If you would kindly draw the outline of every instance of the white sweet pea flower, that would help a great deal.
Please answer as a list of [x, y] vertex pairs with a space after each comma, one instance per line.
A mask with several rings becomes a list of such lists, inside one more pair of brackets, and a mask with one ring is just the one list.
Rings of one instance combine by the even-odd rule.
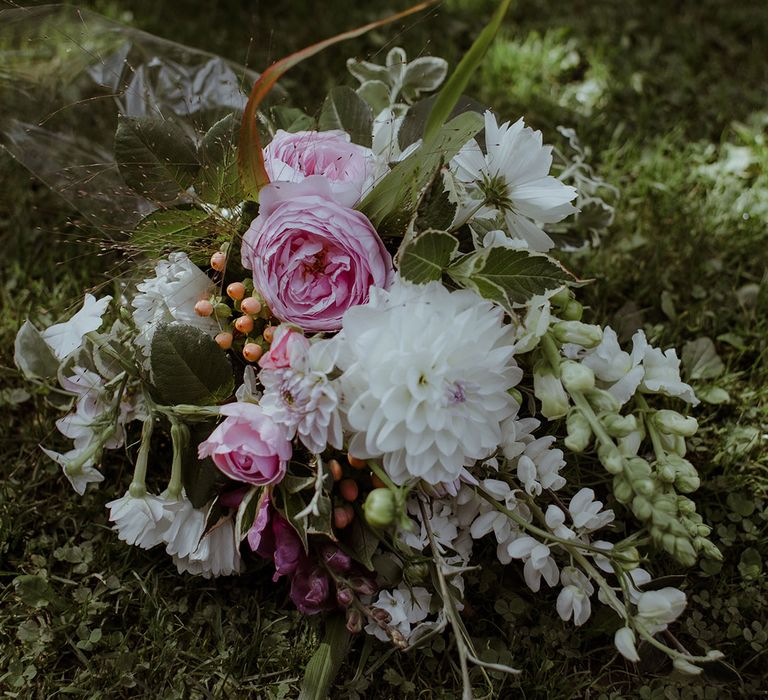
[[56, 462], [63, 468], [63, 472], [75, 491], [80, 495], [84, 495], [87, 485], [91, 483], [98, 483], [104, 481], [104, 476], [93, 466], [94, 458], [88, 458], [83, 461], [85, 450], [76, 448], [63, 454], [41, 447], [42, 451], [50, 458]]
[[466, 185], [469, 201], [464, 206], [491, 207], [503, 215], [509, 234], [524, 242], [531, 250], [546, 251], [553, 247], [553, 241], [542, 229], [541, 224], [558, 222], [577, 210], [571, 203], [578, 191], [548, 174], [552, 163], [552, 147], [542, 145], [542, 133], [525, 126], [523, 118], [512, 124], [506, 122], [500, 125], [490, 111], [485, 112], [485, 133], [486, 155], [475, 140], [468, 142], [451, 161], [451, 169], [457, 179]]
[[666, 587], [658, 590], [644, 592], [639, 595], [637, 603], [638, 616], [645, 622], [649, 632], [655, 634], [662, 631], [682, 613], [686, 605], [686, 595], [678, 589], [670, 587]]
[[555, 505], [549, 505], [545, 513], [545, 522], [554, 535], [563, 539], [576, 539], [576, 533], [565, 525], [566, 515], [562, 509]]
[[522, 324], [517, 327], [515, 333], [515, 347], [517, 355], [529, 352], [537, 346], [540, 340], [549, 329], [552, 318], [552, 312], [550, 298], [559, 290], [555, 289], [549, 291], [542, 295], [533, 296], [526, 304], [526, 313]]
[[112, 298], [110, 295], [97, 300], [92, 294], [86, 294], [83, 305], [79, 311], [66, 322], [56, 324], [42, 331], [41, 335], [59, 361], [63, 359], [82, 346], [83, 340], [86, 334], [96, 330], [102, 325], [102, 318]]
[[573, 567], [565, 567], [562, 572], [560, 578], [563, 587], [556, 602], [556, 608], [559, 615], [565, 622], [572, 617], [575, 625], [579, 626], [583, 624], [589, 619], [591, 612], [590, 596], [594, 593], [594, 588], [588, 578], [580, 571]]
[[636, 640], [634, 631], [628, 627], [622, 627], [614, 634], [614, 643], [616, 648], [625, 658], [634, 663], [638, 662], [640, 658], [636, 649]]
[[[471, 538], [479, 539], [492, 532], [497, 540], [497, 557], [502, 564], [509, 564], [512, 559], [508, 551], [508, 547], [520, 534], [509, 517], [495, 508], [490, 504], [484, 501], [480, 507], [480, 512], [472, 523], [470, 529]], [[494, 479], [486, 479], [481, 483], [484, 491], [500, 502], [509, 510], [517, 513], [527, 521], [531, 521], [531, 515], [528, 507], [517, 501], [514, 492], [506, 482]]]
[[550, 550], [548, 546], [527, 535], [523, 535], [509, 544], [507, 548], [508, 555], [514, 559], [522, 559], [524, 563], [524, 579], [531, 590], [537, 593], [540, 588], [542, 575], [550, 588], [557, 583], [559, 571], [556, 562], [550, 555]]
[[161, 543], [172, 518], [172, 512], [169, 508], [170, 501], [165, 498], [149, 494], [139, 497], [133, 496], [127, 491], [122, 497], [105, 504], [110, 511], [109, 520], [113, 522], [119, 539], [130, 545], [134, 545], [144, 549], [148, 549]]

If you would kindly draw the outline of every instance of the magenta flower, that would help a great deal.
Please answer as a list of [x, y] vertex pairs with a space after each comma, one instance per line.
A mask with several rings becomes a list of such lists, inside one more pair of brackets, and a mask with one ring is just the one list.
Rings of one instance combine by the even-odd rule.
[[334, 198], [342, 204], [352, 207], [360, 200], [368, 188], [373, 184], [375, 164], [374, 154], [370, 149], [351, 143], [349, 135], [340, 130], [322, 131], [301, 131], [293, 133], [278, 129], [273, 139], [264, 149], [264, 163], [270, 181], [298, 183], [311, 176], [324, 176], [330, 183]]
[[311, 562], [307, 562], [308, 566], [298, 570], [292, 579], [290, 595], [291, 599], [301, 613], [310, 615], [329, 610], [337, 606], [332, 586], [327, 574], [321, 569], [312, 567]]
[[389, 288], [393, 275], [392, 259], [369, 220], [360, 212], [342, 205], [333, 199], [330, 183], [325, 177], [312, 176], [297, 184], [274, 182], [262, 189], [260, 196], [260, 212], [243, 237], [241, 254], [244, 267], [253, 271], [254, 284], [276, 317], [308, 331], [330, 331], [340, 329], [343, 313], [352, 306], [367, 303], [370, 286]]
[[263, 413], [259, 406], [244, 402], [238, 402], [224, 405], [220, 411], [226, 418], [198, 448], [199, 458], [211, 457], [215, 465], [227, 476], [238, 481], [259, 485], [265, 485], [281, 481], [285, 473], [288, 461], [292, 454], [292, 447], [284, 429]]

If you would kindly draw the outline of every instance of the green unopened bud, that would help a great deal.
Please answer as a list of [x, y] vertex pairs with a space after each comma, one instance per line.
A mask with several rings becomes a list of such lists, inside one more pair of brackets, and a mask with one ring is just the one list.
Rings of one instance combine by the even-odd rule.
[[689, 539], [678, 537], [675, 541], [674, 551], [670, 552], [679, 562], [685, 566], [693, 566], [697, 560], [697, 553]]
[[633, 498], [631, 506], [633, 512], [639, 520], [644, 521], [650, 519], [653, 513], [653, 505], [648, 499], [641, 495], [638, 495]]
[[699, 514], [696, 513], [696, 505], [694, 501], [685, 496], [678, 496], [676, 505], [678, 510], [683, 514], [689, 517]]
[[567, 436], [564, 441], [567, 448], [572, 451], [578, 453], [583, 452], [589, 445], [592, 435], [591, 428], [587, 419], [579, 410], [572, 410], [568, 416], [566, 425], [567, 429]]
[[597, 451], [598, 457], [601, 463], [608, 472], [615, 475], [621, 474], [624, 470], [625, 466], [625, 460], [615, 446], [611, 444], [601, 444]]
[[636, 493], [649, 499], [655, 493], [655, 484], [653, 480], [648, 478], [640, 478], [631, 482], [632, 486]]
[[553, 306], [560, 307], [564, 307], [571, 301], [572, 297], [569, 287], [563, 287], [556, 293], [549, 298], [550, 302]]
[[709, 525], [703, 524], [698, 524], [696, 527], [696, 536], [704, 538], [708, 537], [711, 533], [712, 529]]
[[697, 537], [694, 542], [697, 549], [702, 556], [708, 559], [718, 561], [723, 561], [723, 556], [719, 548], [710, 541], [702, 537]]
[[559, 314], [563, 320], [572, 321], [581, 321], [583, 314], [583, 306], [577, 300], [570, 300]]
[[555, 338], [561, 343], [573, 343], [581, 346], [585, 348], [593, 348], [600, 344], [602, 340], [602, 330], [599, 326], [587, 324], [577, 321], [562, 321], [555, 324], [552, 330]]
[[565, 388], [571, 392], [586, 392], [594, 388], [595, 382], [594, 372], [586, 366], [578, 362], [570, 361], [561, 362], [561, 380]]
[[395, 497], [394, 493], [387, 488], [376, 488], [369, 493], [363, 506], [365, 517], [368, 523], [375, 527], [385, 527], [391, 524], [395, 520], [396, 510]]
[[617, 443], [619, 450], [624, 457], [631, 458], [636, 457], [644, 438], [644, 431], [640, 425], [640, 428], [621, 438], [618, 438]]
[[403, 576], [408, 583], [412, 585], [417, 585], [423, 583], [427, 578], [429, 574], [429, 569], [426, 563], [422, 562], [414, 562], [416, 563], [411, 563], [406, 566], [403, 572]]
[[545, 365], [540, 365], [534, 371], [534, 393], [541, 403], [541, 412], [544, 417], [551, 420], [563, 417], [567, 414], [569, 407], [569, 400], [561, 381]]
[[626, 460], [626, 470], [628, 476], [632, 481], [643, 478], [648, 478], [651, 476], [652, 472], [650, 465], [646, 460], [640, 457], [636, 457]]
[[593, 389], [592, 391], [588, 392], [587, 397], [590, 403], [598, 413], [615, 413], [620, 410], [620, 406], [616, 398], [608, 392], [600, 389]]
[[690, 437], [694, 435], [698, 428], [698, 424], [695, 418], [691, 417], [686, 417], [675, 411], [665, 409], [657, 411], [653, 416], [653, 421], [658, 428], [665, 433], [685, 437]]
[[638, 549], [632, 545], [618, 550], [614, 550], [615, 557], [622, 568], [627, 571], [637, 568], [640, 562], [640, 555]]
[[674, 496], [667, 494], [659, 494], [654, 500], [654, 508], [655, 512], [665, 513], [671, 516], [677, 516], [678, 508], [677, 500]]
[[682, 493], [691, 493], [695, 491], [700, 487], [701, 483], [700, 477], [696, 474], [678, 474], [674, 483], [677, 490]]
[[664, 463], [658, 466], [657, 473], [661, 480], [666, 483], [673, 483], [677, 476], [677, 470], [672, 464]]
[[622, 416], [618, 414], [613, 414], [600, 418], [607, 431], [612, 436], [618, 438], [626, 437], [637, 430], [637, 421], [634, 415]]
[[658, 528], [663, 531], [669, 530], [674, 520], [673, 515], [656, 508], [656, 504], [654, 502], [654, 508], [652, 516], [652, 523]]
[[628, 504], [634, 498], [634, 491], [631, 484], [626, 479], [623, 475], [616, 475], [613, 480], [613, 490], [615, 498], [621, 503]]

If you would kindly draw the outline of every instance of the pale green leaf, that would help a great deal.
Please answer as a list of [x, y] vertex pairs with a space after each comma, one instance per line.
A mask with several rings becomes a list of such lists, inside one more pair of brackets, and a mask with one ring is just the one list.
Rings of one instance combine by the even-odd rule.
[[339, 129], [349, 134], [353, 143], [368, 147], [371, 147], [373, 120], [373, 113], [371, 107], [351, 88], [344, 86], [339, 86], [332, 89], [325, 101], [318, 122], [319, 129], [323, 131]]
[[399, 271], [403, 278], [414, 283], [421, 284], [440, 279], [444, 271], [449, 265], [458, 247], [458, 240], [452, 235], [444, 231], [428, 230], [409, 241], [400, 253]]

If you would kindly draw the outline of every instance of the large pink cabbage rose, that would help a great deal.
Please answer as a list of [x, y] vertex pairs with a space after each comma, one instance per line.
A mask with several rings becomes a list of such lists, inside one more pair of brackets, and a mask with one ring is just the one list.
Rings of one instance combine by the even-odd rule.
[[351, 207], [358, 203], [373, 183], [375, 168], [375, 160], [371, 149], [351, 143], [349, 135], [341, 130], [287, 132], [279, 129], [272, 140], [263, 150], [265, 168], [271, 182], [289, 182], [298, 183], [311, 176], [320, 175], [328, 179], [335, 199], [341, 203]]
[[360, 212], [345, 206], [334, 200], [329, 181], [322, 176], [311, 176], [299, 183], [274, 182], [262, 189], [260, 196], [260, 212], [243, 237], [241, 254], [244, 267], [253, 271], [254, 284], [278, 319], [295, 324], [306, 331], [331, 331], [340, 329], [343, 314], [349, 307], [367, 303], [370, 286], [389, 288], [393, 274], [392, 260], [369, 220]]
[[200, 459], [210, 456], [215, 465], [226, 475], [234, 480], [257, 485], [265, 485], [281, 481], [285, 474], [288, 462], [292, 455], [292, 446], [284, 429], [263, 413], [259, 406], [245, 402], [237, 402], [222, 406], [220, 411], [226, 418], [197, 449]]

